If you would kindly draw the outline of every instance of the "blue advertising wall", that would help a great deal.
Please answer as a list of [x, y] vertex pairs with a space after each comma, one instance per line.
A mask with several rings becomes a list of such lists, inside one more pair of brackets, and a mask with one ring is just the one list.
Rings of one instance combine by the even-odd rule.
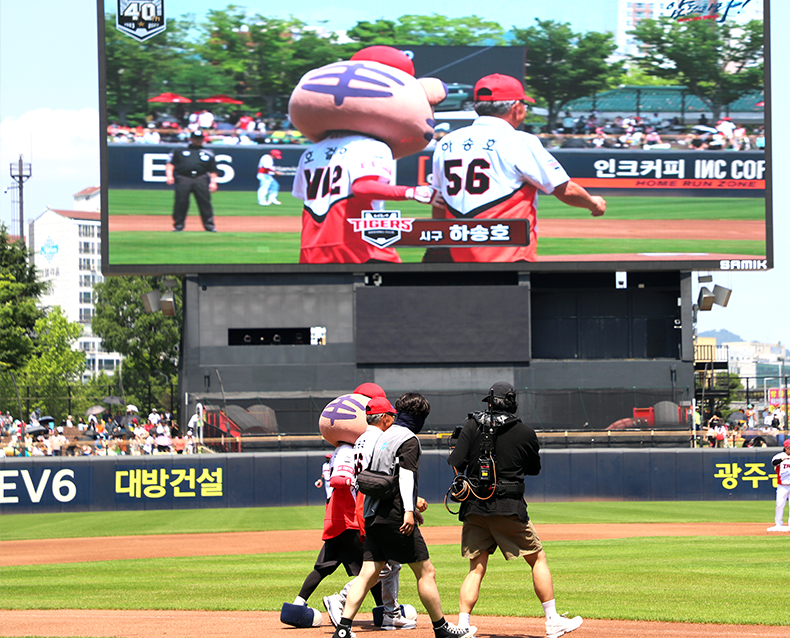
[[[320, 505], [325, 502], [324, 488], [315, 488], [324, 460], [324, 451], [278, 453], [132, 456], [106, 457], [0, 458], [0, 514], [57, 512]], [[731, 449], [547, 450], [542, 452], [543, 470], [539, 476], [526, 478], [526, 497], [529, 502], [600, 500], [626, 501], [677, 500], [772, 500], [775, 495], [775, 476], [770, 458], [780, 450], [772, 448], [735, 448]], [[425, 450], [421, 463], [419, 493], [431, 503], [441, 502], [452, 479], [452, 471], [446, 463], [446, 450]]]
[[[761, 151], [740, 152], [679, 150], [653, 151], [609, 149], [552, 149], [552, 153], [572, 178], [585, 187], [612, 194], [723, 197], [765, 197], [765, 154]], [[275, 164], [282, 175], [278, 180], [283, 191], [290, 191], [300, 156], [309, 147], [293, 145], [261, 146], [241, 146], [209, 145], [215, 155], [219, 169], [218, 182], [223, 190], [255, 192], [258, 188], [257, 170], [259, 158], [277, 147], [283, 155]], [[173, 189], [165, 181], [165, 165], [172, 150], [185, 145], [109, 144], [107, 180], [110, 189]], [[397, 164], [397, 184], [425, 184], [431, 169], [432, 151], [424, 151], [399, 160]]]

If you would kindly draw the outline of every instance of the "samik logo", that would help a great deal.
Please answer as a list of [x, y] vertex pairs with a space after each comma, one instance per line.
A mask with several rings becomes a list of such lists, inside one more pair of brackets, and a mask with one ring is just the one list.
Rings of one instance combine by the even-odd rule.
[[347, 221], [352, 224], [354, 232], [361, 233], [363, 240], [380, 248], [388, 247], [400, 241], [403, 232], [411, 232], [413, 228], [414, 218], [400, 218], [400, 211], [361, 211], [362, 217], [349, 219]]
[[723, 270], [768, 270], [767, 260], [757, 260], [748, 259], [744, 260], [720, 260], [720, 268]]

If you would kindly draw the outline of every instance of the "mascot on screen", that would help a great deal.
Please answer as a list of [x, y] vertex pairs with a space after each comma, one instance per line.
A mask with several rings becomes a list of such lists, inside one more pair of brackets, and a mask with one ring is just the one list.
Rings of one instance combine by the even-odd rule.
[[[324, 544], [312, 570], [305, 580], [294, 603], [283, 603], [280, 618], [281, 622], [299, 628], [315, 627], [323, 624], [320, 610], [307, 606], [307, 600], [324, 578], [332, 574], [342, 564], [349, 576], [356, 576], [362, 564], [362, 546], [360, 530], [364, 531], [364, 523], [358, 510], [354, 480], [354, 462], [353, 445], [367, 428], [365, 408], [373, 396], [386, 397], [383, 388], [373, 383], [364, 383], [356, 388], [352, 393], [340, 396], [329, 403], [322, 412], [319, 419], [319, 428], [323, 438], [335, 448], [330, 460], [329, 484], [332, 489], [325, 511], [324, 531], [322, 537]], [[381, 605], [381, 589], [378, 585], [373, 591], [377, 604]]]
[[436, 78], [415, 79], [412, 60], [400, 50], [386, 46], [370, 46], [358, 52], [348, 61], [336, 62], [308, 72], [300, 81], [290, 97], [289, 118], [302, 134], [315, 143], [302, 154], [294, 182], [293, 195], [304, 201], [301, 241], [300, 263], [334, 263], [401, 262], [397, 252], [389, 246], [400, 238], [399, 212], [385, 211], [384, 201], [412, 199], [427, 204], [432, 203], [433, 191], [429, 186], [406, 187], [392, 184], [396, 159], [421, 151], [432, 140], [434, 133], [433, 106], [446, 98], [446, 86]]

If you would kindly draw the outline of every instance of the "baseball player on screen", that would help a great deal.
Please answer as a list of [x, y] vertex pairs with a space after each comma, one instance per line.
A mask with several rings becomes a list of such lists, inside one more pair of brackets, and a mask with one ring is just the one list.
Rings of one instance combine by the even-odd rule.
[[433, 158], [433, 185], [447, 205], [442, 209], [434, 208], [434, 217], [469, 219], [519, 218], [528, 220], [530, 228], [529, 245], [520, 247], [495, 246], [450, 249], [453, 262], [496, 262], [535, 261], [537, 257], [537, 217], [538, 191], [553, 195], [567, 205], [588, 209], [595, 218], [606, 212], [606, 202], [602, 197], [590, 195], [583, 187], [572, 181], [557, 160], [545, 150], [537, 136], [518, 130], [527, 113], [527, 102], [535, 101], [526, 95], [520, 80], [509, 76], [494, 74], [479, 79], [474, 88], [474, 108], [480, 117], [470, 126], [459, 129], [447, 135], [437, 144]]

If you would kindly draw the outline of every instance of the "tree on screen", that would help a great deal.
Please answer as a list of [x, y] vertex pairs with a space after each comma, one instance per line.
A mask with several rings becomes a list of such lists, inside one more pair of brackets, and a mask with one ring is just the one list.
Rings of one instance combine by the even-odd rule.
[[535, 19], [536, 26], [525, 28], [514, 28], [514, 43], [527, 46], [527, 61], [526, 82], [530, 96], [545, 102], [549, 112], [547, 121], [550, 127], [557, 121], [558, 115], [572, 100], [592, 95], [615, 85], [622, 72], [621, 65], [608, 62], [609, 58], [616, 48], [612, 35], [597, 32], [575, 33], [568, 23]]
[[647, 73], [684, 85], [710, 107], [714, 121], [719, 119], [724, 108], [742, 96], [763, 87], [764, 42], [763, 23], [755, 20], [742, 25], [706, 19], [679, 21], [668, 18], [642, 20], [630, 33], [644, 45], [639, 55], [633, 57], [633, 62]]

